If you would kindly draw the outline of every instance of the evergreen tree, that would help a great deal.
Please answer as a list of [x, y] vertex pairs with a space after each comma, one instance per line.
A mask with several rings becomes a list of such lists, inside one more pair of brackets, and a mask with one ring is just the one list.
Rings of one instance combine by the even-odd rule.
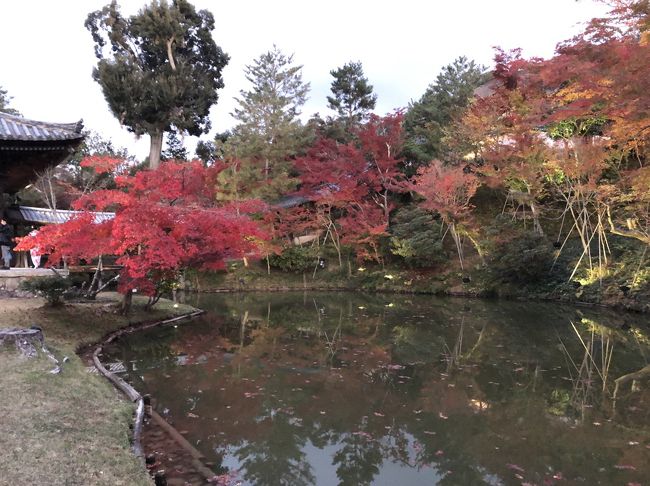
[[176, 132], [168, 132], [166, 136], [166, 146], [165, 150], [161, 153], [161, 159], [166, 161], [169, 160], [183, 161], [187, 161], [189, 157], [189, 154], [182, 141]]
[[488, 79], [484, 67], [480, 66], [464, 57], [458, 57], [453, 63], [446, 66], [437, 77], [435, 82], [429, 86], [419, 101], [410, 104], [405, 117], [404, 126], [406, 139], [404, 148], [404, 152], [414, 173], [418, 166], [426, 164], [436, 158], [440, 158], [443, 154], [442, 140], [445, 134], [445, 130], [451, 123], [468, 105], [473, 96], [474, 90]]
[[199, 140], [196, 147], [195, 152], [196, 157], [203, 162], [204, 166], [209, 166], [213, 164], [217, 158], [218, 154], [218, 150], [215, 143], [213, 141], [209, 141]]
[[223, 87], [221, 72], [230, 58], [215, 44], [211, 35], [215, 22], [212, 14], [205, 10], [197, 11], [187, 0], [172, 0], [171, 3], [154, 1], [129, 19], [122, 16], [115, 0], [99, 11], [90, 13], [85, 24], [92, 34], [98, 63], [92, 75], [101, 86], [111, 111], [129, 130], [139, 135], [149, 134], [151, 138], [149, 161], [151, 168], [158, 167], [164, 132], [172, 130], [197, 136], [210, 129], [209, 109], [218, 99], [217, 90]]
[[[236, 99], [238, 106], [231, 115], [240, 123], [233, 128], [232, 134], [225, 143], [220, 144], [227, 159], [236, 160], [238, 176], [232, 178], [241, 182], [246, 181], [247, 193], [272, 199], [293, 188], [294, 182], [290, 175], [291, 165], [290, 161], [302, 147], [306, 134], [305, 128], [299, 120], [300, 110], [306, 101], [310, 86], [302, 80], [302, 66], [293, 64], [293, 56], [286, 56], [275, 45], [273, 49], [263, 54], [245, 68], [246, 79], [253, 85], [249, 91], [240, 91], [240, 97]], [[238, 188], [235, 193], [241, 194]]]
[[344, 122], [348, 129], [364, 121], [375, 107], [377, 98], [376, 94], [373, 94], [373, 86], [369, 84], [367, 79], [364, 75], [361, 62], [349, 62], [343, 66], [329, 72], [334, 78], [331, 84], [331, 89], [333, 96], [327, 96], [328, 107], [337, 112], [339, 116]]
[[10, 101], [13, 97], [9, 96], [7, 91], [0, 86], [0, 112], [8, 113], [9, 114], [16, 115], [20, 116], [20, 112], [10, 107], [9, 108]]

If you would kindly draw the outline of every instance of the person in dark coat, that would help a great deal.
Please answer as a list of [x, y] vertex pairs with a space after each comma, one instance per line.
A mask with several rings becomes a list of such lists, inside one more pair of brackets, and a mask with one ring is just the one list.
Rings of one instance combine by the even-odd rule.
[[13, 246], [14, 237], [14, 233], [12, 227], [4, 219], [0, 219], [0, 247], [3, 264], [4, 265], [0, 268], [5, 270], [10, 268], [12, 257], [11, 249]]

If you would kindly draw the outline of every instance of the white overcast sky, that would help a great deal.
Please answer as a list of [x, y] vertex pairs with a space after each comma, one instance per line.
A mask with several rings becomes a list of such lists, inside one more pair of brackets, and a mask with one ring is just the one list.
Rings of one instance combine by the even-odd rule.
[[[213, 38], [232, 59], [223, 73], [225, 87], [211, 113], [213, 132], [229, 129], [234, 122], [230, 115], [240, 90], [248, 88], [243, 75], [244, 66], [276, 44], [285, 54], [293, 53], [295, 62], [303, 65], [303, 79], [311, 83], [310, 98], [303, 110], [303, 119], [318, 111], [322, 115], [331, 114], [325, 105], [331, 82], [329, 71], [351, 60], [360, 61], [378, 96], [377, 113], [384, 114], [420, 98], [442, 67], [462, 54], [487, 66], [492, 65], [493, 45], [507, 49], [521, 47], [525, 56], [551, 56], [556, 43], [578, 33], [581, 23], [606, 12], [607, 7], [592, 0], [335, 0], [321, 1], [295, 0], [194, 0], [195, 7], [212, 11], [216, 22]], [[95, 62], [92, 39], [84, 24], [87, 14], [104, 6], [109, 0], [3, 0], [0, 4], [0, 84], [13, 98], [11, 105], [28, 118], [53, 122], [72, 122], [83, 118], [86, 128], [97, 131], [140, 158], [148, 155], [148, 136], [137, 141], [110, 113], [99, 87], [90, 76]], [[142, 0], [120, 0], [122, 14], [135, 14], [146, 2]], [[196, 141], [189, 137], [186, 145], [193, 147]]]

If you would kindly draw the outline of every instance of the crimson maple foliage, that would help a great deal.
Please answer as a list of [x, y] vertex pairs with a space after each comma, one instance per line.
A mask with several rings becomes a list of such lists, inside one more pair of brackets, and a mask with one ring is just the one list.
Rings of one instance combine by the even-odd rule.
[[301, 185], [300, 194], [309, 198], [314, 204], [312, 216], [316, 228], [320, 228], [325, 235], [329, 235], [340, 256], [342, 244], [349, 244], [354, 248], [358, 258], [379, 260], [379, 239], [387, 233], [390, 213], [394, 207], [393, 194], [407, 189], [400, 167], [403, 162], [400, 154], [403, 141], [402, 124], [403, 116], [400, 112], [383, 117], [372, 115], [367, 123], [361, 126], [356, 133], [356, 141], [342, 144], [332, 139], [319, 138], [305, 155], [295, 160], [295, 166], [300, 175]]
[[[262, 209], [261, 203], [254, 201], [243, 203], [217, 205], [217, 178], [220, 168], [205, 168], [198, 162], [180, 163], [168, 161], [155, 170], [140, 171], [133, 176], [123, 175], [116, 177], [117, 188], [113, 190], [102, 190], [83, 196], [74, 203], [74, 208], [81, 211], [78, 216], [63, 224], [44, 226], [36, 236], [25, 238], [17, 249], [39, 247], [43, 253], [49, 253], [49, 263], [89, 261], [101, 255], [112, 255], [117, 257], [116, 263], [122, 266], [119, 281], [119, 292], [128, 294], [135, 290], [153, 297], [158, 296], [161, 281], [176, 280], [178, 272], [186, 268], [223, 269], [227, 260], [257, 255], [260, 244], [267, 237], [247, 213]], [[97, 222], [91, 211], [114, 211], [115, 217], [109, 221]], [[109, 165], [107, 160], [100, 161], [100, 170]]]

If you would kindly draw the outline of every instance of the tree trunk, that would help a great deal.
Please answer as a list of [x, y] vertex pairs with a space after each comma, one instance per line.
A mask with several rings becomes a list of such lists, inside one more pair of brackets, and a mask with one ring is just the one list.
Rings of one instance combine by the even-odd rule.
[[461, 270], [465, 271], [464, 270], [463, 258], [462, 243], [458, 234], [456, 230], [455, 223], [450, 223], [449, 226], [450, 233], [455, 244], [456, 244]]
[[539, 211], [535, 203], [531, 201], [530, 206], [530, 208], [532, 213], [533, 219], [534, 231], [538, 234], [542, 236], [545, 236], [544, 232], [539, 220]]
[[125, 315], [129, 315], [131, 309], [132, 301], [132, 291], [128, 290], [127, 291], [124, 295], [121, 305], [121, 314], [127, 316]]
[[149, 168], [153, 170], [158, 168], [160, 164], [160, 160], [162, 148], [163, 136], [163, 130], [158, 130], [150, 133], [150, 143], [149, 164]]

